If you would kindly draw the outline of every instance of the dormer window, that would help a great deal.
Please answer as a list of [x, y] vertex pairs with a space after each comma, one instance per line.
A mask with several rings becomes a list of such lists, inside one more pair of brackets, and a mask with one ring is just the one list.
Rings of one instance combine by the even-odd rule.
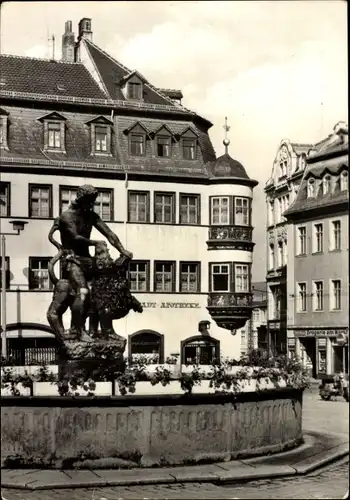
[[154, 136], [155, 152], [158, 157], [169, 158], [172, 152], [172, 145], [173, 133], [167, 125], [163, 125], [151, 134]]
[[7, 149], [8, 147], [7, 138], [8, 118], [8, 113], [0, 108], [0, 148], [3, 149]]
[[183, 155], [184, 159], [190, 160], [194, 160], [196, 157], [196, 140], [192, 139], [183, 138], [182, 141]]
[[124, 130], [124, 134], [128, 135], [129, 149], [129, 154], [132, 156], [144, 156], [146, 153], [146, 139], [150, 134], [147, 128], [140, 122], [136, 122], [131, 126], [127, 129]]
[[193, 128], [189, 126], [180, 134], [183, 158], [187, 160], [195, 160], [197, 157], [197, 147], [198, 135]]
[[345, 172], [345, 171], [341, 173], [340, 178], [340, 191], [348, 191], [348, 172]]
[[312, 178], [311, 177], [308, 181], [307, 190], [307, 194], [308, 198], [314, 197], [315, 195], [315, 180]]
[[145, 154], [145, 135], [132, 133], [131, 135], [130, 133], [130, 154], [134, 156], [144, 156]]
[[113, 122], [103, 116], [99, 116], [91, 120], [87, 123], [91, 130], [91, 154], [96, 156], [100, 155], [102, 156], [111, 155], [111, 137]]
[[141, 100], [142, 98], [142, 83], [140, 82], [128, 82], [127, 87], [127, 95], [129, 99]]
[[158, 136], [157, 139], [157, 155], [160, 157], [170, 157], [171, 155], [171, 137]]
[[44, 150], [48, 152], [52, 152], [65, 153], [65, 124], [66, 118], [58, 113], [57, 112], [53, 112], [38, 119], [43, 122], [44, 132]]
[[331, 179], [330, 175], [326, 175], [323, 180], [323, 193], [324, 195], [329, 193], [330, 191], [330, 187]]

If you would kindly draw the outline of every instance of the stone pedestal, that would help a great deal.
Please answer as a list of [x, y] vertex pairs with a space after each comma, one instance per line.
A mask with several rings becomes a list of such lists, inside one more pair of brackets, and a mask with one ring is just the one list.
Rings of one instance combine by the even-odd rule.
[[125, 372], [125, 363], [123, 355], [126, 344], [126, 339], [116, 340], [92, 340], [87, 342], [75, 341], [69, 341], [65, 342], [65, 351], [59, 361], [59, 380], [68, 382], [73, 380], [81, 382], [92, 380], [95, 382], [106, 381], [113, 381], [116, 377], [116, 373]]

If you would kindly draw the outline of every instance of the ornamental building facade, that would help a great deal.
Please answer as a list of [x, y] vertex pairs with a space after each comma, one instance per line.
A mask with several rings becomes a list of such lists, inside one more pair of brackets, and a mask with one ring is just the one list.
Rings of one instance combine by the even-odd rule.
[[290, 355], [297, 354], [315, 378], [341, 372], [349, 374], [348, 354], [349, 349], [349, 241], [348, 132], [348, 126], [340, 122], [327, 138], [314, 146], [308, 155], [306, 167], [297, 197], [285, 214], [288, 224], [287, 305], [287, 324], [288, 350]]
[[308, 144], [293, 143], [284, 138], [279, 145], [273, 165], [271, 176], [266, 184], [265, 189], [267, 208], [267, 240], [266, 244], [267, 252], [267, 271], [266, 275], [267, 289], [267, 339], [261, 337], [261, 343], [268, 346], [269, 351], [275, 354], [286, 353], [287, 345], [287, 260], [288, 252], [287, 223], [284, 213], [295, 199], [302, 179], [305, 167], [307, 154], [312, 145]]
[[[181, 105], [182, 93], [177, 90], [156, 88], [139, 72], [129, 70], [93, 43], [90, 18], [80, 20], [77, 40], [72, 32], [72, 23], [68, 20], [62, 44], [62, 61], [57, 61], [2, 55], [0, 72], [1, 117], [1, 233], [6, 233], [6, 256], [2, 256], [1, 266], [6, 265], [6, 293], [2, 293], [2, 332], [6, 339], [8, 350], [20, 364], [31, 364], [36, 361], [54, 362], [55, 341], [46, 320], [46, 312], [52, 297], [52, 286], [48, 274], [48, 262], [56, 252], [47, 237], [54, 220], [73, 201], [78, 185], [89, 183], [97, 187], [99, 192], [95, 209], [119, 237], [125, 247], [135, 255], [128, 272], [132, 293], [144, 304], [144, 313], [132, 313], [115, 324], [116, 331], [128, 339], [128, 354], [130, 358], [146, 353], [161, 363], [170, 355], [178, 355], [183, 363], [196, 360], [205, 365], [217, 356], [240, 357], [240, 337], [234, 333], [251, 317], [252, 304], [251, 273], [253, 245], [252, 210], [253, 189], [257, 182], [249, 178], [243, 166], [228, 154], [228, 139], [225, 154], [217, 159], [208, 132], [212, 123]], [[19, 219], [25, 225], [19, 236], [13, 231]], [[102, 238], [93, 232], [92, 239]]]

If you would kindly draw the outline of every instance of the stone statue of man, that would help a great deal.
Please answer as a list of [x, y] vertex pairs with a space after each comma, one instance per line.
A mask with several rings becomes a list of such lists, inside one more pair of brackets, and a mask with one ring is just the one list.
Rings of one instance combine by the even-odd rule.
[[55, 222], [49, 236], [50, 241], [59, 247], [52, 239], [52, 231], [56, 228], [60, 232], [61, 242], [63, 275], [68, 280], [74, 291], [75, 298], [71, 306], [72, 320], [71, 334], [78, 339], [83, 339], [85, 335], [84, 329], [88, 306], [87, 301], [89, 292], [88, 283], [93, 278], [93, 259], [90, 254], [89, 247], [94, 246], [102, 242], [90, 239], [92, 228], [96, 228], [120, 254], [132, 260], [133, 254], [125, 249], [119, 239], [93, 209], [98, 194], [97, 189], [90, 185], [84, 185], [78, 188], [76, 198]]

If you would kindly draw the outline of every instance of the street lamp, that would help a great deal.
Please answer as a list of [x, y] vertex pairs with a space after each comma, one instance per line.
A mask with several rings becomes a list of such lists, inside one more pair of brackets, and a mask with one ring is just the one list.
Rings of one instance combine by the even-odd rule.
[[23, 231], [27, 221], [15, 220], [10, 222], [13, 226], [14, 233], [1, 233], [1, 281], [2, 286], [1, 291], [1, 300], [2, 306], [1, 310], [2, 328], [2, 355], [6, 360], [7, 356], [7, 344], [6, 331], [7, 327], [6, 322], [6, 263], [6, 236], [20, 235], [21, 231]]

